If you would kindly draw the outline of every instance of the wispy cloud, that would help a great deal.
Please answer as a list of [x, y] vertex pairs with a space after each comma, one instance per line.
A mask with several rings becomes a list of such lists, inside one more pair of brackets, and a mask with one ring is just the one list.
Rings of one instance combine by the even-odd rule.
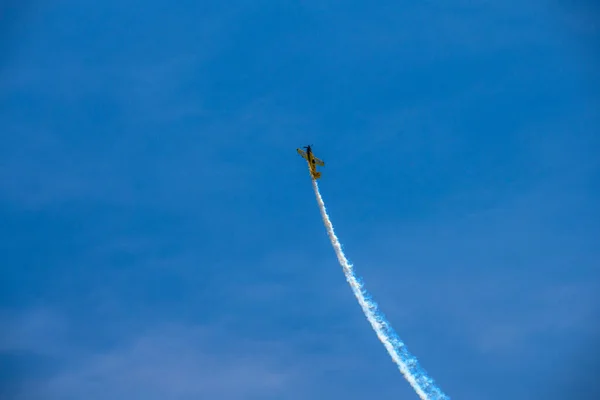
[[[30, 381], [18, 393], [14, 399], [52, 399], [107, 398], [122, 399], [141, 397], [149, 399], [215, 397], [227, 399], [248, 398], [276, 398], [281, 396], [287, 385], [289, 372], [278, 352], [277, 344], [244, 341], [234, 335], [209, 328], [182, 326], [164, 326], [158, 329], [146, 332], [126, 343], [122, 343], [103, 352], [81, 351], [69, 360], [66, 367], [58, 370], [42, 379]], [[50, 347], [64, 350], [64, 344], [54, 343]], [[36, 327], [37, 334], [41, 336], [48, 331]], [[38, 351], [38, 347], [33, 345], [32, 350]]]
[[[166, 322], [164, 318], [156, 325], [136, 330], [112, 343], [99, 342], [97, 337], [83, 338], [79, 329], [66, 327], [64, 318], [54, 318], [61, 321], [60, 336], [54, 334], [56, 322], [40, 324], [26, 322], [2, 321], [3, 325], [31, 339], [14, 343], [5, 342], [0, 357], [13, 354], [10, 362], [16, 373], [7, 392], [12, 400], [99, 399], [109, 397], [116, 400], [137, 397], [152, 399], [178, 398], [269, 399], [285, 398], [294, 399], [343, 396], [352, 399], [364, 398], [367, 394], [379, 391], [383, 397], [393, 398], [399, 393], [407, 393], [410, 389], [393, 384], [383, 390], [378, 383], [383, 378], [372, 370], [373, 363], [363, 358], [365, 352], [355, 348], [357, 344], [353, 332], [338, 332], [333, 336], [326, 326], [323, 331], [301, 329], [266, 339], [247, 334], [229, 324], [195, 325], [181, 322]], [[21, 311], [26, 320], [44, 319], [49, 321], [54, 312], [37, 310]], [[363, 382], [348, 382], [348, 378], [360, 370], [365, 378]], [[375, 357], [376, 362], [390, 362], [382, 357]], [[41, 366], [41, 355], [48, 357]]]
[[61, 353], [67, 345], [67, 335], [69, 332], [67, 321], [61, 314], [47, 308], [39, 308], [24, 312], [7, 309], [0, 310], [0, 324], [2, 328], [0, 335], [0, 351], [5, 352], [17, 352], [21, 351], [32, 352], [41, 355], [56, 355]]

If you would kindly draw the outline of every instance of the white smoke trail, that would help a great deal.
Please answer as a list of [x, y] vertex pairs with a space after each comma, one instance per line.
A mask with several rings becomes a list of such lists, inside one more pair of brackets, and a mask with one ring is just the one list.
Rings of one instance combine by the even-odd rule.
[[425, 370], [420, 367], [416, 358], [411, 354], [383, 315], [378, 309], [377, 305], [363, 287], [362, 283], [354, 274], [353, 267], [346, 258], [334, 230], [328, 215], [316, 181], [312, 180], [315, 193], [322, 217], [335, 252], [342, 267], [347, 280], [351, 287], [364, 313], [380, 340], [386, 348], [389, 354], [398, 367], [400, 371], [422, 400], [442, 400], [449, 399], [428, 375]]

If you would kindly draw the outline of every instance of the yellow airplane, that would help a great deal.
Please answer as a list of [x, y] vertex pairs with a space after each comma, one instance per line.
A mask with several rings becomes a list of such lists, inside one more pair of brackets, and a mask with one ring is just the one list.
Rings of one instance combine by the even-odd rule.
[[324, 166], [324, 162], [313, 155], [312, 150], [310, 145], [305, 146], [306, 152], [298, 148], [297, 151], [303, 158], [307, 160], [309, 167], [310, 172], [312, 179], [317, 179], [321, 177], [321, 172], [316, 171], [316, 166]]

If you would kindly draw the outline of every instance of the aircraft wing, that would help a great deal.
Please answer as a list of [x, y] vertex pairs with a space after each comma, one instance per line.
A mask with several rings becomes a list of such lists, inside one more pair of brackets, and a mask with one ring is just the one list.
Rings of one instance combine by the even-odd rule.
[[320, 166], [324, 166], [324, 162], [321, 160], [315, 157], [314, 158], [315, 164]]
[[304, 159], [307, 159], [307, 157], [306, 153], [302, 150], [298, 148], [297, 151]]

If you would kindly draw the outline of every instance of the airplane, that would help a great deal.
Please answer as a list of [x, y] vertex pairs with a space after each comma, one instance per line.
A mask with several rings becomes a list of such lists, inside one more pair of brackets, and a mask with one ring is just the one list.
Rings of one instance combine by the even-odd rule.
[[298, 148], [297, 151], [303, 158], [307, 160], [309, 167], [310, 172], [312, 179], [316, 180], [321, 177], [321, 172], [316, 171], [316, 166], [323, 166], [325, 165], [323, 161], [315, 157], [312, 151], [311, 145], [302, 147], [307, 150], [306, 152]]

